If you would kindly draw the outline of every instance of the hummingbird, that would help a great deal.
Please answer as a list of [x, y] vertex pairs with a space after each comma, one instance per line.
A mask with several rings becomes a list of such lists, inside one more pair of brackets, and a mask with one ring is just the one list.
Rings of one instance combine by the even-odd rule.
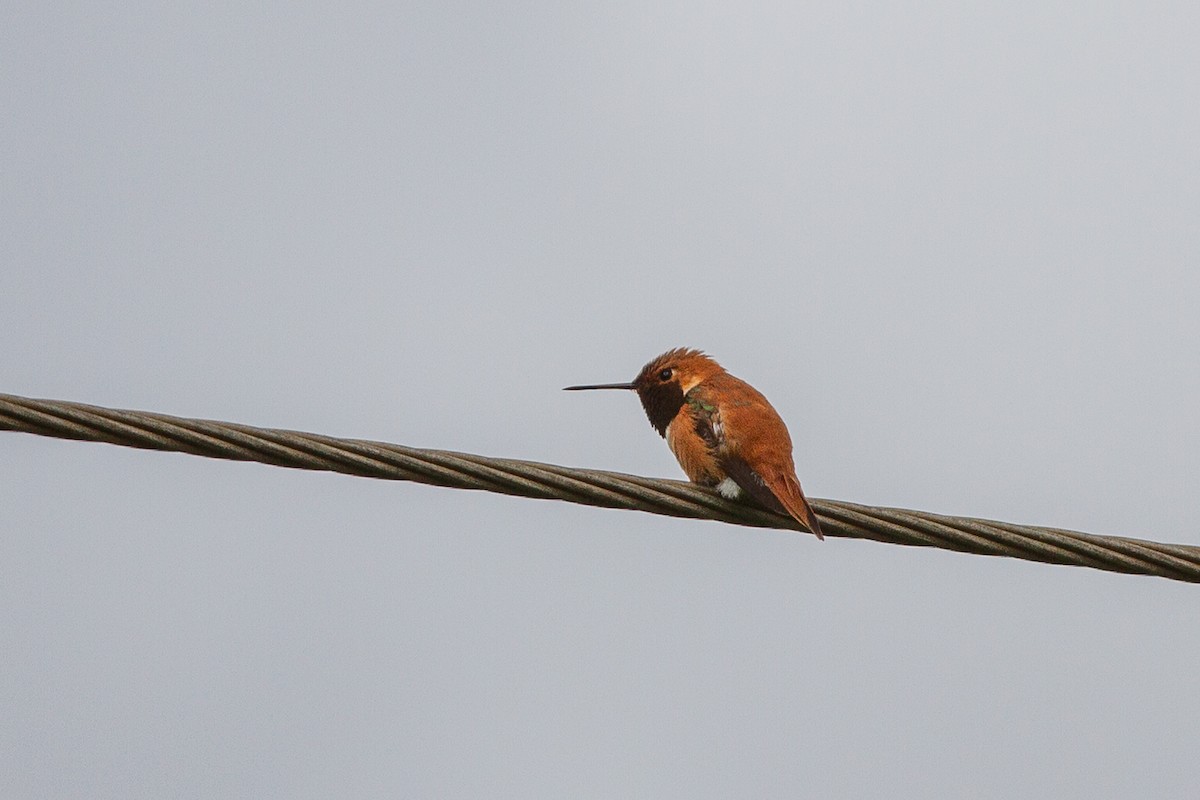
[[794, 467], [791, 438], [782, 418], [758, 390], [730, 373], [702, 351], [676, 347], [648, 362], [632, 382], [570, 386], [564, 390], [620, 389], [636, 391], [651, 425], [664, 438], [688, 478], [694, 483], [713, 488], [730, 500], [745, 495], [770, 510], [793, 518], [823, 541], [824, 537], [817, 519], [803, 492]]

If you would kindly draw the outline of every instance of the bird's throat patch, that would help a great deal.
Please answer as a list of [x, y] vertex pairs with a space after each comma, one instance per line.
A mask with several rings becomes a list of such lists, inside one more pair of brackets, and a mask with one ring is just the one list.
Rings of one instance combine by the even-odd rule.
[[667, 427], [675, 417], [684, 404], [684, 394], [680, 386], [676, 382], [648, 387], [639, 393], [640, 399], [651, 424], [661, 436], [665, 437]]

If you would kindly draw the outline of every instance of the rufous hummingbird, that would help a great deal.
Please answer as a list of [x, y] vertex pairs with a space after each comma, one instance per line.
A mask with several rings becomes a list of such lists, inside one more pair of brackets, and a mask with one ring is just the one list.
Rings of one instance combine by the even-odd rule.
[[662, 435], [690, 481], [713, 488], [731, 500], [745, 494], [769, 510], [792, 517], [820, 539], [824, 538], [818, 521], [797, 479], [792, 455], [793, 445], [785, 423], [764, 396], [749, 384], [727, 373], [716, 361], [697, 349], [675, 348], [648, 362], [631, 383], [568, 386], [566, 390], [619, 389], [636, 391], [652, 426]]

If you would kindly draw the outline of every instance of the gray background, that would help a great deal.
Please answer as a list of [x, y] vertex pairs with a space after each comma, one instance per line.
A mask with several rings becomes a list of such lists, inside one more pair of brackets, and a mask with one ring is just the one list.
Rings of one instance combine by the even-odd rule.
[[[0, 391], [674, 477], [681, 473], [629, 394], [564, 395], [566, 383], [629, 380], [647, 359], [674, 345], [704, 347], [767, 394], [790, 424], [809, 495], [1192, 543], [1199, 458], [1200, 14], [1195, 3], [797, 4], [488, 4], [439, 1], [398, 5], [5, 4], [0, 25]], [[1169, 581], [635, 514], [6, 434], [0, 435], [0, 793], [5, 797], [712, 797], [769, 796], [1194, 797], [1200, 713], [1200, 594]]]

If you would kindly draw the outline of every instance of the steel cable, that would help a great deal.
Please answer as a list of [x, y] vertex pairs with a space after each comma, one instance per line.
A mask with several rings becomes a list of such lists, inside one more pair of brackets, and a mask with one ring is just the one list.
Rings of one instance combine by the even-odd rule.
[[[714, 491], [685, 482], [405, 446], [276, 429], [0, 394], [0, 429], [242, 461], [384, 479], [413, 481], [437, 486], [490, 491], [506, 494], [766, 528], [799, 529], [792, 519], [723, 498]], [[1155, 575], [1181, 581], [1200, 582], [1200, 547], [1164, 543], [827, 500], [812, 501], [826, 535], [1001, 556], [1135, 574]]]

